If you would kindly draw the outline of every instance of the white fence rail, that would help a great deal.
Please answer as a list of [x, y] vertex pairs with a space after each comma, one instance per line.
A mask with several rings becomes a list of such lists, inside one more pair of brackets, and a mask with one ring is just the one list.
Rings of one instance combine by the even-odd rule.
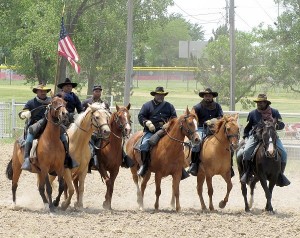
[[[18, 114], [22, 109], [26, 103], [20, 103], [13, 100], [10, 102], [0, 102], [0, 138], [15, 138], [19, 136], [23, 133], [24, 125], [24, 121], [19, 118]], [[289, 158], [293, 158], [298, 159], [300, 154], [300, 123], [286, 123], [286, 128], [278, 133], [289, 154]], [[132, 124], [132, 133], [142, 129], [138, 121], [138, 114], [141, 108], [132, 108], [130, 109]], [[284, 119], [284, 121], [288, 121], [288, 119], [292, 119], [292, 121], [300, 121], [300, 113], [281, 113], [281, 115]], [[247, 112], [239, 112], [239, 119], [241, 127], [241, 132], [243, 131], [243, 127], [246, 123]], [[179, 115], [183, 113], [185, 109], [177, 109], [177, 114]], [[236, 112], [225, 111], [224, 113], [228, 113], [231, 114]], [[111, 109], [113, 111], [116, 109], [112, 106]]]

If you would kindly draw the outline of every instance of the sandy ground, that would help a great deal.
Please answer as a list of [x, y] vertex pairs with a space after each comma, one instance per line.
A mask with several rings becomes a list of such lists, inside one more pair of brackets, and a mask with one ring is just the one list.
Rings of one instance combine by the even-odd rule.
[[[171, 181], [169, 177], [163, 180], [159, 212], [154, 211], [155, 190], [153, 177], [150, 181], [145, 194], [145, 211], [138, 210], [136, 200], [136, 189], [131, 177], [130, 170], [122, 168], [116, 181], [111, 211], [103, 210], [102, 205], [106, 187], [101, 181], [99, 174], [95, 172], [87, 175], [84, 199], [84, 208], [81, 212], [73, 208], [74, 197], [70, 208], [63, 212], [58, 208], [54, 214], [45, 211], [36, 184], [36, 175], [28, 172], [23, 172], [20, 179], [19, 187], [17, 191], [17, 201], [18, 209], [12, 210], [11, 182], [5, 177], [5, 170], [12, 152], [12, 145], [1, 143], [0, 174], [0, 237], [143, 237], [252, 237], [300, 237], [300, 210], [299, 206], [300, 198], [300, 177], [299, 173], [300, 161], [289, 161], [286, 173], [292, 184], [284, 188], [275, 187], [273, 194], [273, 204], [276, 214], [271, 215], [262, 211], [266, 201], [260, 184], [256, 187], [254, 207], [250, 213], [245, 213], [243, 200], [237, 175], [233, 179], [233, 187], [228, 204], [224, 209], [217, 208], [219, 201], [224, 197], [226, 188], [225, 182], [218, 176], [214, 177], [214, 204], [216, 211], [212, 212], [201, 212], [200, 204], [196, 189], [196, 177], [191, 177], [181, 182], [180, 189], [181, 194], [180, 198], [182, 210], [179, 214], [170, 208], [171, 188]], [[208, 206], [208, 198], [205, 185], [205, 200]]]

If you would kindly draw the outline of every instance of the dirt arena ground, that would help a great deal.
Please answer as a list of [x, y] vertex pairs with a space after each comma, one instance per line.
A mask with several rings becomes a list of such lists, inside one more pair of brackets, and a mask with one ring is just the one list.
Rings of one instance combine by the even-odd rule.
[[[276, 214], [272, 215], [263, 212], [265, 201], [264, 194], [259, 183], [255, 191], [255, 203], [250, 213], [245, 213], [243, 200], [237, 175], [233, 179], [233, 187], [228, 204], [224, 209], [218, 208], [218, 204], [225, 194], [225, 182], [218, 176], [214, 177], [214, 199], [215, 212], [201, 212], [198, 196], [196, 192], [196, 177], [191, 177], [181, 182], [180, 189], [181, 194], [180, 198], [182, 211], [178, 214], [169, 207], [171, 195], [171, 181], [169, 177], [163, 180], [159, 212], [154, 212], [155, 189], [152, 177], [147, 188], [145, 196], [145, 212], [137, 209], [135, 186], [132, 181], [130, 171], [122, 168], [116, 182], [112, 204], [113, 210], [108, 212], [101, 207], [104, 199], [105, 185], [101, 182], [99, 174], [95, 172], [87, 175], [84, 199], [84, 211], [76, 211], [72, 206], [65, 211], [58, 210], [53, 214], [44, 211], [42, 202], [36, 186], [36, 175], [24, 171], [20, 179], [19, 187], [17, 191], [17, 210], [12, 210], [11, 182], [5, 177], [5, 170], [12, 152], [12, 145], [1, 143], [1, 151], [0, 166], [1, 170], [0, 177], [0, 237], [15, 237], [119, 237], [223, 237], [270, 237], [274, 238], [293, 237], [300, 237], [300, 210], [299, 206], [300, 198], [300, 177], [299, 173], [300, 161], [293, 160], [289, 161], [286, 173], [292, 184], [283, 188], [275, 187], [273, 195], [273, 204]], [[205, 198], [207, 203], [208, 199], [205, 185]]]

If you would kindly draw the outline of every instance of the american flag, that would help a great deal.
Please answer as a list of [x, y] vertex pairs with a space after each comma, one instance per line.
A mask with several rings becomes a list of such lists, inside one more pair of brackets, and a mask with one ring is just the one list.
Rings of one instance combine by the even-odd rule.
[[77, 73], [81, 72], [80, 71], [80, 67], [77, 63], [78, 59], [79, 61], [79, 56], [73, 43], [66, 30], [64, 24], [64, 20], [62, 16], [61, 23], [60, 38], [58, 44], [58, 54], [66, 58], [70, 63]]

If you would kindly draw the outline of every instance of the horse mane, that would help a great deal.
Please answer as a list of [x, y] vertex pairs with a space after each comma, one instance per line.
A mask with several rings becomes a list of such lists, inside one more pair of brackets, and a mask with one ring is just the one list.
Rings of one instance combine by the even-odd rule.
[[214, 125], [214, 129], [215, 133], [218, 133], [223, 124], [230, 121], [234, 121], [235, 119], [232, 115], [228, 114], [224, 114], [222, 118], [218, 119], [216, 123]]

